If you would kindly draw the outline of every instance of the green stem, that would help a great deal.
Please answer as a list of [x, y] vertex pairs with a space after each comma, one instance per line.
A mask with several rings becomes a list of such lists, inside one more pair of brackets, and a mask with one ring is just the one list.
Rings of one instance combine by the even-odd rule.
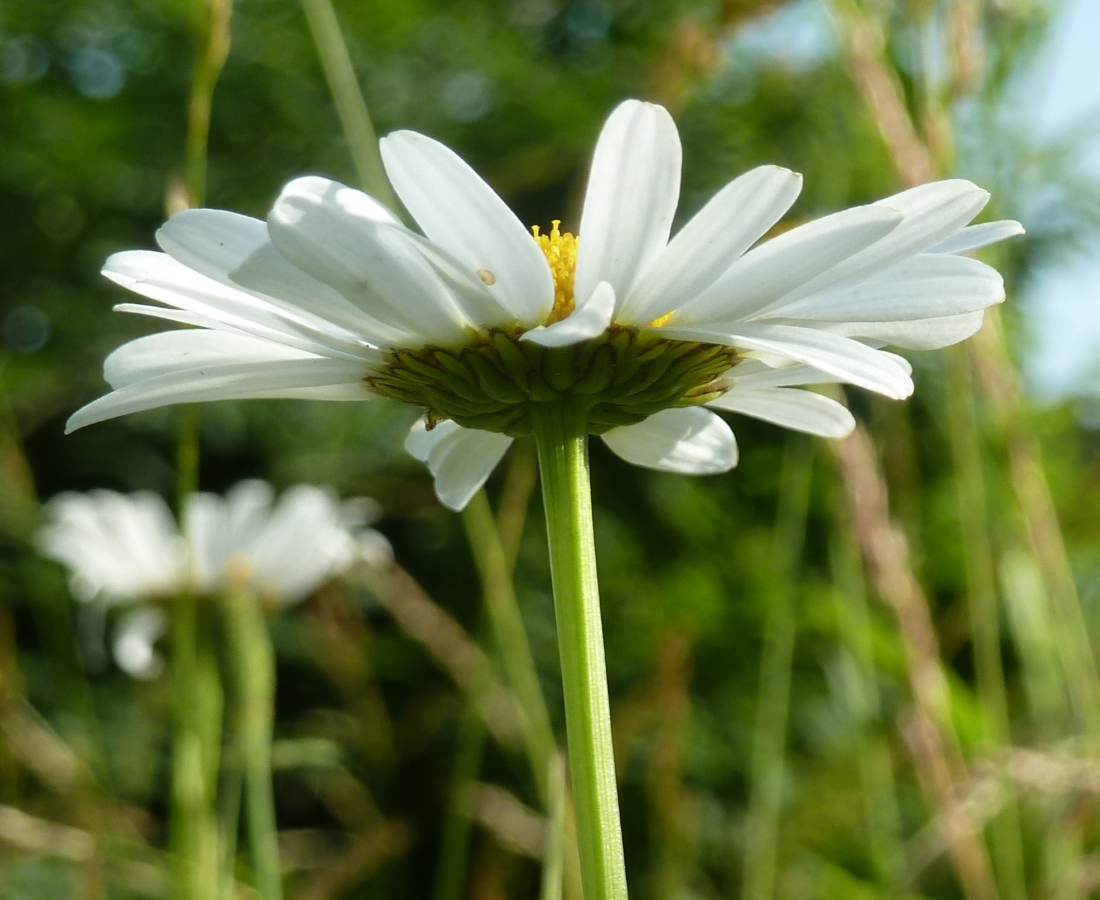
[[222, 693], [215, 655], [208, 634], [201, 621], [194, 596], [186, 593], [174, 603], [172, 662], [174, 713], [171, 834], [174, 895], [178, 900], [206, 900], [217, 895], [218, 873], [218, 839], [216, 818], [213, 813], [221, 739]]
[[[968, 347], [960, 345], [949, 349], [947, 360], [950, 387], [945, 392], [951, 445], [956, 473], [956, 489], [966, 570], [967, 600], [984, 735], [989, 750], [997, 751], [1012, 744], [1001, 645], [995, 567], [986, 503], [986, 491], [981, 452], [981, 440]], [[1019, 806], [1011, 797], [990, 827], [991, 849], [1004, 900], [1025, 900], [1027, 892]]]
[[218, 809], [220, 833], [222, 841], [221, 851], [222, 893], [223, 900], [234, 900], [236, 893], [236, 870], [239, 823], [243, 778], [235, 747], [231, 747], [223, 760]]
[[236, 756], [244, 775], [245, 807], [255, 886], [261, 900], [280, 900], [282, 891], [274, 800], [271, 776], [271, 746], [275, 684], [274, 655], [265, 619], [255, 596], [245, 589], [229, 592], [225, 599], [229, 650], [228, 659], [233, 671], [236, 696], [235, 736]]
[[541, 803], [548, 809], [549, 790], [548, 785], [550, 759], [556, 749], [556, 743], [524, 624], [512, 584], [505, 552], [489, 503], [483, 491], [479, 491], [464, 509], [462, 515], [481, 581], [490, 622], [506, 676], [523, 712], [522, 725], [525, 746]]
[[461, 900], [465, 894], [469, 851], [472, 835], [472, 789], [482, 765], [486, 732], [484, 724], [474, 704], [468, 700], [462, 717], [451, 788], [441, 844], [436, 884], [433, 894], [434, 900]]
[[188, 100], [188, 122], [185, 157], [185, 180], [188, 202], [191, 206], [201, 206], [205, 202], [208, 146], [213, 92], [229, 51], [232, 0], [194, 0], [193, 11], [198, 45]]
[[612, 742], [610, 715], [595, 553], [587, 451], [587, 420], [584, 412], [563, 403], [533, 405], [532, 414], [541, 472], [565, 705], [568, 753], [576, 810], [584, 900], [626, 900], [627, 891]]
[[875, 663], [873, 626], [859, 550], [850, 531], [840, 527], [829, 544], [830, 570], [835, 587], [834, 596], [838, 636], [844, 650], [843, 663], [850, 673], [843, 681], [841, 700], [848, 718], [857, 732], [857, 757], [866, 823], [868, 852], [884, 884], [895, 885], [900, 877], [904, 860], [900, 812], [889, 744], [882, 734], [884, 716]]
[[563, 878], [565, 863], [565, 845], [566, 841], [565, 828], [567, 798], [565, 779], [565, 763], [559, 751], [553, 755], [549, 763], [548, 783], [549, 787], [549, 802], [546, 845], [544, 853], [540, 900], [561, 900], [563, 893]]
[[336, 14], [330, 0], [301, 0], [302, 4], [349, 148], [361, 186], [371, 195], [395, 211], [401, 209], [386, 176], [378, 149], [378, 140], [347, 49]]
[[795, 574], [804, 541], [812, 473], [813, 443], [801, 437], [791, 437], [785, 453], [773, 548], [774, 573], [761, 663], [757, 713], [751, 772], [750, 803], [747, 827], [742, 894], [743, 900], [766, 900], [773, 895], [778, 847], [778, 830], [781, 807], [792, 666], [797, 624], [793, 599]]

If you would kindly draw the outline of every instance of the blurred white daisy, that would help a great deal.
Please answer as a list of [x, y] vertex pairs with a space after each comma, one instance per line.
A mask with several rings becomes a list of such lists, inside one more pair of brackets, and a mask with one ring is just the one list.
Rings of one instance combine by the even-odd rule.
[[697, 475], [724, 471], [736, 464], [737, 446], [728, 424], [710, 409], [746, 415], [814, 434], [838, 438], [854, 423], [844, 406], [803, 387], [826, 382], [849, 383], [900, 400], [913, 391], [909, 363], [883, 346], [928, 350], [961, 341], [979, 329], [985, 308], [1005, 298], [999, 273], [964, 254], [1023, 231], [1015, 221], [966, 227], [987, 203], [988, 193], [964, 180], [941, 181], [809, 222], [760, 243], [800, 193], [800, 175], [764, 165], [730, 182], [670, 240], [679, 193], [681, 149], [674, 122], [662, 106], [627, 100], [607, 120], [596, 148], [577, 237], [554, 229], [532, 235], [485, 182], [451, 150], [426, 136], [402, 130], [380, 143], [387, 174], [422, 234], [404, 227], [390, 211], [363, 193], [317, 176], [297, 179], [285, 187], [265, 222], [217, 209], [188, 210], [172, 217], [156, 235], [163, 252], [129, 251], [110, 257], [104, 274], [161, 306], [124, 303], [117, 308], [199, 327], [142, 337], [119, 348], [105, 362], [105, 377], [115, 390], [74, 414], [68, 429], [170, 403], [265, 396], [362, 401], [383, 395], [423, 409], [427, 415], [406, 442], [411, 453], [429, 464], [442, 502], [459, 509], [482, 484], [515, 437], [531, 431], [531, 404], [564, 402], [584, 406], [591, 431], [628, 462]]
[[[58, 495], [46, 504], [46, 522], [36, 535], [40, 551], [69, 569], [72, 594], [79, 600], [109, 605], [165, 602], [189, 589], [201, 595], [213, 595], [234, 586], [252, 589], [267, 605], [289, 605], [304, 599], [326, 580], [345, 570], [360, 554], [376, 562], [384, 552], [385, 538], [365, 526], [372, 510], [361, 502], [340, 503], [331, 492], [311, 485], [294, 485], [275, 504], [273, 488], [264, 481], [250, 480], [236, 484], [224, 497], [200, 492], [187, 498], [182, 534], [162, 498], [143, 491], [128, 495], [105, 490]], [[164, 665], [153, 647], [167, 629], [167, 618], [160, 606], [140, 605], [121, 616], [115, 628], [114, 653], [119, 666], [136, 677], [154, 677]]]

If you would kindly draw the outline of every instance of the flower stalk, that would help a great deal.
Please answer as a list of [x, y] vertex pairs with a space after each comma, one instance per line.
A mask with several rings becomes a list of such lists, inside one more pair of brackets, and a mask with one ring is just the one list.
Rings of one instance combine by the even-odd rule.
[[565, 705], [569, 765], [575, 801], [584, 900], [626, 900], [627, 891], [612, 742], [608, 692], [596, 566], [588, 462], [587, 414], [583, 406], [565, 403], [532, 404], [531, 414], [538, 451], [546, 519]]
[[[220, 753], [223, 692], [209, 627], [200, 611], [194, 589], [187, 585], [172, 604], [172, 657], [173, 741], [170, 840], [173, 853], [173, 896], [179, 900], [202, 900], [216, 895], [218, 879], [218, 830], [214, 809]], [[197, 487], [199, 463], [199, 424], [197, 407], [186, 407], [181, 411], [177, 451], [177, 492], [181, 511]]]
[[213, 646], [193, 594], [186, 591], [173, 606], [173, 665], [174, 735], [173, 739], [171, 837], [173, 853], [173, 896], [178, 900], [207, 900], [218, 895], [218, 834], [214, 806], [220, 750], [223, 695]]
[[227, 591], [224, 604], [229, 652], [227, 656], [232, 672], [236, 706], [234, 740], [237, 758], [244, 776], [245, 812], [255, 887], [260, 900], [281, 900], [282, 893], [274, 799], [271, 778], [271, 746], [274, 712], [275, 671], [273, 650], [262, 610], [254, 594], [244, 588]]

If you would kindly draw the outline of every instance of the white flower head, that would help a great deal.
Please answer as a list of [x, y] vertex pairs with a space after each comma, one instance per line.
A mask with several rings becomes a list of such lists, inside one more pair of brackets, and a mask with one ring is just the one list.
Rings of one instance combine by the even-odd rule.
[[86, 602], [96, 600], [109, 604], [125, 603], [171, 596], [182, 590], [187, 549], [167, 506], [159, 496], [150, 492], [139, 492], [127, 495], [105, 490], [98, 490], [85, 494], [67, 492], [52, 498], [45, 506], [46, 522], [36, 535], [37, 548], [46, 556], [63, 564], [70, 572], [70, 589], [77, 599]]
[[[216, 594], [235, 587], [253, 590], [266, 603], [285, 606], [300, 601], [363, 555], [362, 547], [373, 548], [373, 559], [382, 559], [385, 537], [363, 526], [371, 512], [370, 501], [342, 504], [331, 491], [310, 485], [292, 486], [275, 502], [273, 489], [265, 481], [251, 480], [235, 484], [224, 497], [202, 492], [187, 498], [182, 534], [161, 497], [144, 491], [128, 495], [104, 490], [87, 494], [63, 493], [46, 505], [47, 523], [38, 531], [37, 542], [42, 553], [67, 567], [73, 594], [79, 601], [109, 604], [142, 604], [168, 600], [188, 589], [202, 595]], [[166, 620], [158, 608], [141, 606], [122, 617], [115, 629], [114, 651], [120, 667], [136, 677], [154, 677], [162, 666], [153, 646], [166, 629]]]
[[421, 231], [412, 231], [372, 197], [321, 177], [298, 178], [284, 188], [265, 222], [219, 210], [190, 210], [174, 215], [156, 235], [163, 253], [132, 251], [114, 255], [104, 269], [106, 276], [161, 305], [121, 304], [120, 308], [199, 327], [140, 338], [117, 349], [105, 362], [105, 377], [115, 390], [74, 414], [68, 428], [171, 403], [263, 397], [363, 400], [385, 395], [426, 411], [405, 445], [432, 470], [442, 502], [460, 509], [483, 483], [515, 437], [530, 432], [532, 404], [565, 402], [583, 408], [591, 431], [628, 462], [695, 475], [725, 471], [737, 463], [737, 446], [727, 422], [710, 410], [738, 413], [821, 436], [843, 437], [855, 424], [843, 405], [803, 387], [827, 382], [853, 384], [899, 400], [913, 391], [910, 364], [884, 346], [928, 350], [961, 341], [980, 328], [984, 309], [1005, 298], [999, 273], [964, 254], [1023, 231], [1015, 221], [966, 227], [987, 203], [988, 194], [966, 180], [940, 181], [819, 219], [761, 241], [797, 199], [801, 176], [776, 166], [757, 167], [724, 187], [673, 237], [670, 232], [679, 197], [681, 150], [676, 127], [665, 108], [631, 99], [611, 113], [596, 147], [578, 234], [529, 231], [485, 182], [450, 149], [423, 135], [402, 130], [383, 139], [381, 150], [388, 177]]

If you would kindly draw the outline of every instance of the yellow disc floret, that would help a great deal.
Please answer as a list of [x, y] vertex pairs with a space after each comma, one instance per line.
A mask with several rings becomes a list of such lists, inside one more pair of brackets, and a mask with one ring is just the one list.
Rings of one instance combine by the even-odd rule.
[[532, 226], [532, 234], [548, 261], [554, 281], [555, 291], [553, 308], [547, 322], [549, 324], [562, 320], [572, 313], [575, 307], [574, 290], [574, 280], [577, 252], [577, 237], [571, 233], [559, 231], [560, 220], [553, 220], [551, 233], [541, 235], [539, 225]]

